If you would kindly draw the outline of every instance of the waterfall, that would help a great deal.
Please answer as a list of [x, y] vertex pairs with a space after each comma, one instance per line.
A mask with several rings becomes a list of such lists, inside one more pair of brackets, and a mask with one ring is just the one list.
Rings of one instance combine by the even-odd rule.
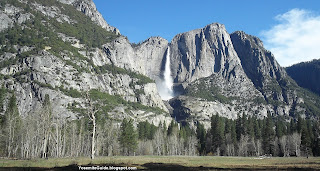
[[164, 74], [163, 73], [164, 77], [165, 78], [161, 81], [160, 85], [157, 86], [159, 91], [159, 93], [163, 100], [168, 100], [172, 98], [173, 98], [173, 80], [171, 76], [170, 61], [170, 47], [168, 47], [166, 56], [166, 60]]
[[164, 75], [164, 79], [166, 87], [167, 88], [169, 93], [172, 95], [172, 93], [173, 79], [171, 77], [170, 60], [170, 47], [168, 47], [167, 52], [166, 61]]

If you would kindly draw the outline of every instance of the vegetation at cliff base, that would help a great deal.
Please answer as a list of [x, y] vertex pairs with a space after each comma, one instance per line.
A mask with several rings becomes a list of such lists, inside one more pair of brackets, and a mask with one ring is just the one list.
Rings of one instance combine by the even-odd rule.
[[[0, 156], [11, 158], [31, 159], [38, 158], [50, 158], [70, 156], [74, 157], [87, 156], [91, 154], [90, 146], [92, 139], [96, 140], [94, 156], [135, 155], [190, 155], [241, 156], [260, 156], [266, 154], [274, 156], [320, 156], [319, 122], [312, 120], [307, 120], [300, 117], [296, 120], [292, 120], [287, 122], [281, 117], [273, 118], [270, 114], [262, 120], [249, 116], [243, 115], [235, 120], [228, 119], [215, 115], [211, 117], [211, 124], [210, 128], [206, 130], [202, 124], [199, 122], [194, 130], [190, 125], [180, 125], [174, 121], [170, 123], [161, 123], [157, 126], [147, 122], [148, 121], [141, 122], [136, 126], [133, 125], [133, 121], [129, 119], [122, 119], [120, 126], [108, 118], [107, 112], [93, 112], [97, 109], [102, 110], [94, 107], [95, 100], [87, 103], [88, 107], [84, 110], [83, 117], [76, 120], [69, 120], [64, 121], [60, 118], [55, 118], [52, 114], [52, 105], [47, 94], [41, 108], [37, 113], [28, 115], [27, 117], [22, 119], [17, 109], [16, 96], [12, 94], [7, 105], [5, 114], [1, 118], [1, 125], [0, 137], [6, 137], [0, 140]], [[98, 91], [90, 92], [90, 99], [100, 100], [104, 99], [104, 95]], [[96, 119], [88, 118], [87, 114], [94, 114]], [[96, 137], [92, 137], [93, 125], [96, 133]]]

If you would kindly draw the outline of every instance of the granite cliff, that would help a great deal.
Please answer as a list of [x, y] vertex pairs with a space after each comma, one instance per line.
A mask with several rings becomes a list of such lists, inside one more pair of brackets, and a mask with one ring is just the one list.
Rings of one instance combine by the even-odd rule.
[[[84, 114], [87, 106], [85, 92], [89, 92], [90, 96], [100, 107], [100, 112], [116, 121], [129, 117], [138, 122], [146, 120], [157, 125], [161, 122], [168, 122], [172, 120], [164, 103], [158, 94], [155, 82], [147, 77], [132, 71], [117, 67], [109, 59], [104, 47], [110, 42], [120, 40], [124, 38], [117, 29], [107, 24], [95, 7], [94, 3], [88, 0], [60, 1], [53, 0], [49, 1], [24, 1], [1, 1], [0, 12], [1, 23], [0, 72], [0, 85], [10, 94], [16, 94], [19, 113], [24, 116], [37, 111], [41, 108], [45, 95], [49, 95], [55, 116], [74, 119], [80, 117]], [[1, 94], [2, 114], [6, 109], [6, 104], [10, 95]]]
[[[130, 117], [137, 121], [147, 120], [156, 124], [164, 121], [168, 123], [174, 118], [180, 122], [187, 122], [192, 125], [199, 121], [209, 127], [210, 117], [217, 114], [228, 118], [235, 119], [243, 114], [256, 116], [263, 119], [269, 112], [274, 116], [282, 116], [286, 119], [295, 118], [299, 115], [310, 118], [318, 118], [320, 97], [299, 87], [296, 83], [277, 62], [271, 52], [264, 48], [262, 41], [258, 38], [239, 31], [229, 34], [222, 24], [214, 23], [198, 29], [176, 35], [170, 42], [160, 37], [152, 37], [139, 44], [132, 44], [126, 37], [121, 35], [118, 29], [107, 24], [91, 0], [51, 0], [47, 1], [33, 0], [29, 1], [19, 0], [6, 0], [0, 2], [0, 42], [0, 85], [17, 96], [20, 114], [24, 115], [36, 111], [44, 100], [45, 94], [49, 95], [52, 102], [54, 115], [76, 119], [86, 107], [84, 93], [89, 92], [92, 98], [100, 105], [101, 111], [114, 120]], [[173, 83], [174, 98], [168, 101], [163, 101], [159, 95], [164, 81], [165, 65], [168, 57], [170, 62], [170, 71]], [[3, 113], [8, 99], [5, 95], [2, 101]]]

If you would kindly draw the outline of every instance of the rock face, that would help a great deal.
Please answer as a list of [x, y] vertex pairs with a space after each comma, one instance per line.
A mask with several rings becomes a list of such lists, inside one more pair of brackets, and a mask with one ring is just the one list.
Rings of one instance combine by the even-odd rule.
[[[14, 0], [15, 5], [9, 3], [0, 6], [0, 42], [0, 85], [14, 92], [18, 98], [18, 109], [23, 115], [37, 111], [42, 105], [45, 95], [49, 93], [53, 106], [53, 112], [58, 116], [74, 119], [82, 115], [80, 111], [86, 109], [86, 100], [82, 95], [88, 91], [102, 108], [111, 118], [118, 120], [129, 117], [137, 121], [147, 120], [156, 124], [162, 122], [170, 123], [173, 117], [180, 122], [187, 122], [193, 125], [198, 121], [203, 122], [208, 129], [210, 125], [210, 117], [217, 114], [228, 118], [235, 119], [242, 114], [258, 116], [260, 119], [270, 113], [274, 116], [282, 115], [287, 119], [298, 115], [313, 118], [320, 109], [320, 98], [301, 88], [288, 76], [286, 72], [277, 62], [271, 53], [264, 48], [262, 42], [256, 37], [248, 35], [243, 32], [228, 33], [222, 24], [214, 23], [198, 29], [176, 35], [170, 43], [161, 37], [152, 37], [139, 44], [131, 44], [127, 38], [120, 35], [119, 30], [107, 24], [91, 0], [58, 0], [54, 2], [35, 0], [31, 3], [21, 0]], [[174, 83], [174, 90], [180, 90], [176, 97], [166, 102], [162, 101], [158, 92], [159, 85], [164, 81], [164, 73], [166, 61], [166, 56], [170, 56], [170, 69]], [[99, 44], [90, 43], [91, 39], [87, 35], [106, 36]], [[81, 27], [74, 28], [76, 24], [84, 25], [95, 29], [88, 29]], [[30, 34], [28, 40], [19, 42], [18, 40], [25, 40], [24, 33]], [[18, 34], [9, 31], [13, 26]], [[37, 21], [34, 25], [27, 21]], [[87, 16], [86, 20], [80, 19]], [[11, 36], [12, 40], [7, 39]], [[22, 37], [13, 37], [17, 35]], [[6, 98], [3, 103], [7, 102]]]
[[275, 101], [282, 103], [282, 105], [275, 105], [275, 113], [279, 115], [290, 115], [289, 107], [291, 110], [291, 112], [298, 109], [295, 109], [296, 104], [302, 99], [296, 94], [300, 91], [296, 84], [287, 74], [284, 68], [281, 67], [275, 59], [271, 52], [265, 49], [264, 49], [262, 41], [256, 37], [248, 35], [243, 32], [234, 32], [231, 36], [232, 41], [241, 61], [243, 68], [247, 75], [255, 85], [257, 89], [262, 93], [265, 99], [269, 103]]
[[96, 6], [92, 0], [57, 0], [60, 2], [66, 4], [75, 6], [77, 10], [82, 12], [83, 13], [87, 16], [91, 18], [92, 21], [104, 28], [108, 31], [111, 31], [119, 35], [120, 35], [120, 31], [116, 28], [112, 26], [109, 25], [104, 19], [99, 11], [97, 11]]
[[[71, 0], [74, 2], [72, 3], [76, 8], [76, 9], [82, 12], [87, 16], [91, 18], [94, 22], [104, 28], [108, 31], [111, 31], [119, 35], [120, 35], [120, 31], [116, 28], [107, 24], [107, 23], [103, 18], [100, 12], [98, 12], [94, 3], [92, 0]], [[64, 2], [69, 3], [71, 2], [66, 2], [66, 0], [61, 0], [61, 2]]]
[[278, 63], [275, 59], [271, 52], [265, 49], [264, 49], [262, 41], [258, 38], [247, 34], [241, 31], [238, 31], [231, 34], [231, 39], [234, 47], [241, 61], [244, 70], [247, 75], [257, 87], [263, 87], [263, 78], [269, 77], [269, 79], [274, 79], [279, 80], [287, 76], [285, 71]]
[[[108, 52], [107, 47], [111, 45], [122, 45], [118, 42], [128, 42], [123, 36], [119, 36], [119, 31], [108, 25], [97, 11], [93, 2], [89, 0], [83, 1], [60, 1], [49, 5], [45, 2], [37, 0], [29, 4], [23, 1], [14, 3], [16, 5], [6, 4], [0, 11], [0, 20], [4, 23], [1, 27], [0, 33], [3, 38], [0, 47], [0, 85], [16, 94], [19, 113], [25, 115], [39, 111], [46, 95], [49, 95], [52, 106], [52, 112], [58, 117], [75, 119], [83, 115], [82, 111], [87, 108], [85, 93], [89, 92], [98, 105], [103, 106], [102, 112], [107, 112], [110, 118], [118, 121], [124, 118], [131, 118], [137, 122], [146, 120], [157, 125], [161, 122], [170, 123], [172, 119], [169, 114], [168, 110], [158, 94], [155, 82], [143, 75], [133, 72], [137, 65], [145, 73], [150, 72], [151, 66], [144, 68], [145, 63], [153, 61], [152, 55], [159, 52], [164, 41], [167, 45], [167, 41], [153, 39], [149, 41], [158, 41], [159, 46], [153, 46], [154, 53], [146, 41], [146, 47], [135, 50], [128, 44], [124, 44], [123, 49], [117, 49], [121, 53], [125, 53], [126, 47], [130, 47], [132, 51], [144, 57], [140, 59], [141, 64], [130, 66], [136, 61], [128, 61], [119, 54], [112, 58]], [[101, 32], [111, 31], [108, 33], [94, 33], [98, 34], [108, 34], [117, 38], [111, 41], [105, 40], [106, 45], [99, 47], [90, 47], [82, 42], [80, 37], [72, 37], [68, 31], [58, 28], [67, 25], [72, 29], [72, 25], [83, 21], [65, 12], [66, 6], [72, 14], [78, 10], [82, 12], [84, 17], [88, 16], [93, 22], [86, 25], [96, 24], [105, 29]], [[35, 37], [29, 36], [30, 42], [23, 43], [13, 41], [2, 35], [13, 34], [8, 30], [15, 25], [18, 35], [23, 35], [23, 26], [33, 32], [38, 32], [38, 37], [49, 33], [52, 37], [41, 37], [41, 40], [46, 40], [51, 43], [43, 46], [34, 43]], [[39, 25], [30, 25], [27, 21], [41, 20]], [[8, 96], [3, 102], [4, 110], [0, 114], [5, 111]], [[129, 71], [116, 66], [129, 67]], [[45, 34], [43, 30], [51, 30], [51, 32]], [[27, 5], [31, 10], [25, 11]], [[45, 21], [42, 16], [50, 19]], [[127, 66], [120, 61], [127, 62]], [[9, 44], [2, 42], [13, 42]], [[146, 56], [150, 52], [150, 56]]]
[[[251, 80], [254, 84], [266, 98], [271, 98], [272, 94], [266, 90], [270, 83], [276, 83], [277, 85], [281, 84], [280, 81], [287, 79], [287, 75], [284, 69], [279, 65], [270, 51], [264, 49], [262, 41], [256, 37], [248, 35], [243, 32], [239, 31], [231, 34], [231, 38], [234, 46], [241, 61], [241, 63], [246, 74]], [[278, 99], [287, 103], [293, 103], [289, 102], [287, 97], [285, 97], [286, 95], [281, 93], [276, 96], [283, 96]]]
[[[183, 84], [185, 89], [184, 96], [179, 96], [169, 101], [174, 108], [173, 115], [178, 120], [192, 124], [199, 120], [209, 127], [210, 117], [217, 114], [229, 118], [234, 119], [243, 114], [250, 115], [255, 115], [259, 118], [263, 117], [270, 113], [274, 116], [295, 117], [299, 115], [306, 117], [314, 117], [320, 106], [316, 104], [319, 98], [313, 95], [307, 93], [302, 89], [288, 76], [286, 72], [277, 62], [270, 51], [264, 49], [262, 41], [256, 37], [248, 35], [243, 32], [235, 32], [230, 35], [226, 32], [223, 26], [218, 24], [211, 24], [202, 29], [199, 29], [177, 35], [172, 41], [170, 45], [173, 50], [172, 68], [176, 84]], [[317, 106], [314, 110], [308, 105]]]
[[[316, 104], [319, 98], [313, 95], [307, 93], [302, 89], [289, 77], [284, 69], [279, 65], [270, 51], [264, 49], [262, 41], [258, 38], [239, 31], [229, 35], [222, 24], [211, 24], [201, 29], [196, 30], [176, 35], [170, 44], [170, 48], [172, 49], [171, 68], [176, 85], [182, 84], [184, 89], [183, 96], [179, 96], [173, 99], [169, 102], [174, 109], [172, 113], [175, 118], [182, 122], [187, 122], [191, 125], [201, 120], [208, 129], [210, 121], [210, 117], [217, 114], [229, 118], [234, 119], [243, 114], [257, 116], [260, 118], [267, 116], [268, 112], [274, 116], [295, 117], [298, 115], [305, 117], [314, 117], [320, 106]], [[313, 110], [311, 106], [315, 105], [317, 109]]]
[[22, 9], [11, 5], [10, 4], [6, 4], [0, 12], [0, 24], [1, 22], [0, 28], [0, 32], [9, 28], [13, 27], [14, 24], [21, 24], [26, 21], [29, 20], [32, 15], [30, 13], [26, 12], [22, 12]]
[[164, 58], [168, 47], [168, 41], [160, 37], [152, 37], [148, 39], [139, 45], [131, 46], [130, 42], [124, 37], [120, 37], [109, 43], [104, 45], [104, 51], [107, 55], [109, 62], [119, 67], [138, 72], [151, 78], [157, 81], [163, 79], [163, 73], [165, 62]]
[[[215, 23], [207, 26], [202, 29], [195, 30], [185, 33], [179, 34], [174, 37], [170, 45], [172, 52], [172, 62], [173, 77], [176, 83], [191, 82], [203, 77], [207, 77], [217, 73], [226, 77], [237, 74], [243, 74], [237, 71], [242, 67], [239, 66], [240, 62], [234, 49], [229, 35], [225, 29], [224, 25]], [[235, 71], [232, 73], [230, 72]]]

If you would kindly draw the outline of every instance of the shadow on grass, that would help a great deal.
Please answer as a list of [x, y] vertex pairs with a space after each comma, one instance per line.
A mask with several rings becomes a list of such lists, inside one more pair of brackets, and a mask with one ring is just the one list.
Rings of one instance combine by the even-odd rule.
[[[290, 168], [282, 168], [280, 169], [276, 167], [272, 168], [273, 167], [263, 168], [250, 168], [250, 166], [241, 168], [226, 168], [204, 167], [203, 166], [197, 167], [189, 167], [176, 164], [158, 163], [145, 163], [147, 164], [139, 165], [131, 165], [131, 167], [137, 167], [142, 169], [138, 169], [136, 170], [155, 171], [205, 171], [226, 170], [233, 170], [231, 171], [238, 170], [242, 171], [255, 170], [278, 170], [295, 171], [299, 171], [303, 170], [308, 171], [317, 170], [313, 168], [298, 168], [294, 167]], [[50, 171], [68, 171], [81, 170], [78, 165], [70, 165], [68, 166], [63, 167], [47, 168], [31, 168], [33, 167], [25, 168], [19, 167], [5, 168], [1, 168], [0, 166], [0, 171], [43, 171], [41, 170]], [[107, 167], [111, 166], [116, 167], [124, 167], [128, 165], [124, 164], [116, 165], [114, 164], [101, 164], [97, 165], [84, 165], [81, 167], [89, 167], [93, 166], [98, 167]], [[91, 169], [94, 170], [98, 170], [98, 169]], [[103, 170], [104, 169], [100, 169], [99, 170]]]
[[163, 170], [176, 171], [206, 171], [225, 170], [238, 170], [242, 171], [255, 170], [281, 170], [298, 171], [303, 170], [308, 171], [313, 170], [315, 169], [309, 168], [291, 168], [279, 169], [275, 167], [276, 168], [250, 168], [250, 166], [249, 165], [247, 169], [246, 167], [240, 168], [225, 168], [207, 167], [200, 166], [198, 167], [188, 167], [176, 164], [157, 163], [147, 163], [143, 165], [142, 166], [146, 169], [140, 169], [142, 170], [146, 170], [159, 171]]

